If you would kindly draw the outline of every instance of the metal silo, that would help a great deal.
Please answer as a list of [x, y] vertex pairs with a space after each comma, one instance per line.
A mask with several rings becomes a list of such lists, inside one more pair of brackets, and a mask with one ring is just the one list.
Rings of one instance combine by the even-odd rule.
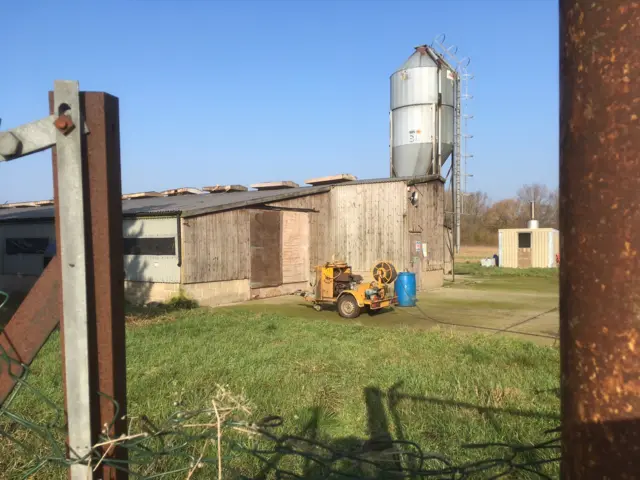
[[456, 89], [456, 72], [444, 59], [429, 46], [424, 45], [419, 47], [399, 69], [391, 75], [391, 105], [390, 121], [391, 177], [416, 176], [440, 173], [441, 167], [452, 154], [454, 143], [454, 132]]

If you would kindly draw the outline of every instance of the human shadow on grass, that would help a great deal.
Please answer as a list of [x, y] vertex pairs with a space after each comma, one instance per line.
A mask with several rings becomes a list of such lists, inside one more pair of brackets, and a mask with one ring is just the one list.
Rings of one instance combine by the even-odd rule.
[[[262, 469], [252, 480], [265, 480], [269, 478], [323, 479], [354, 478], [381, 480], [403, 478], [492, 478], [496, 475], [525, 474], [522, 478], [551, 478], [544, 473], [545, 464], [558, 462], [559, 446], [557, 438], [538, 444], [523, 447], [504, 443], [488, 443], [480, 445], [468, 445], [467, 448], [486, 449], [487, 459], [472, 463], [457, 465], [451, 460], [438, 453], [424, 452], [419, 445], [408, 439], [398, 409], [399, 403], [403, 401], [432, 403], [457, 408], [473, 408], [485, 414], [498, 413], [528, 417], [549, 418], [545, 415], [532, 412], [493, 408], [402, 393], [399, 382], [386, 392], [372, 386], [364, 389], [364, 401], [366, 406], [368, 438], [349, 437], [334, 439], [329, 438], [320, 431], [323, 410], [318, 407], [312, 409], [310, 419], [297, 434], [277, 436], [271, 429], [264, 430], [270, 447], [250, 452], [262, 463]], [[394, 437], [391, 432], [393, 424]]]
[[263, 480], [270, 478], [297, 478], [310, 480], [348, 478], [377, 479], [390, 479], [403, 478], [400, 454], [390, 432], [384, 406], [384, 393], [375, 388], [366, 388], [364, 394], [367, 411], [369, 438], [348, 437], [337, 439], [329, 439], [319, 431], [324, 410], [315, 406], [311, 411], [311, 418], [297, 434], [278, 436], [272, 433], [264, 432], [273, 443], [271, 448], [250, 452], [264, 464], [259, 473], [252, 479]]

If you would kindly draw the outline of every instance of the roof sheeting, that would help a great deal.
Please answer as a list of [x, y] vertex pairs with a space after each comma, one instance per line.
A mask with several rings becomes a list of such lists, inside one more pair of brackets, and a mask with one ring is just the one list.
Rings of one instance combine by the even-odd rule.
[[[129, 217], [159, 216], [163, 215], [172, 216], [180, 214], [185, 217], [193, 216], [238, 208], [242, 208], [320, 193], [327, 192], [332, 188], [353, 185], [373, 183], [404, 182], [410, 184], [444, 180], [439, 176], [418, 177], [388, 178], [364, 180], [359, 180], [332, 185], [311, 187], [285, 188], [276, 190], [252, 191], [232, 191], [225, 193], [169, 196], [141, 198], [131, 198], [123, 201], [123, 215]], [[22, 222], [32, 220], [49, 220], [54, 218], [54, 210], [53, 206], [12, 209], [0, 209], [0, 222]]]

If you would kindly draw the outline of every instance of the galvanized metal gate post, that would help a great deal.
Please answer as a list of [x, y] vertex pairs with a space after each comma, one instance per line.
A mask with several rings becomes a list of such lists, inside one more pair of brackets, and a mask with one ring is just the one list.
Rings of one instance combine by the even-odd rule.
[[[57, 237], [61, 246], [63, 307], [61, 326], [65, 366], [66, 402], [68, 415], [70, 455], [81, 459], [88, 453], [87, 448], [96, 445], [100, 432], [114, 438], [126, 432], [126, 375], [124, 309], [124, 289], [121, 184], [119, 136], [119, 108], [117, 98], [104, 93], [79, 93], [75, 82], [65, 82], [57, 86], [49, 104], [54, 114], [62, 104], [71, 104], [72, 119], [75, 125], [84, 120], [92, 134], [81, 139], [77, 150], [70, 151], [66, 145], [72, 138], [73, 132], [58, 140], [53, 151], [54, 183]], [[109, 459], [123, 462], [123, 470], [104, 468], [94, 473], [97, 479], [125, 479], [126, 450], [117, 448], [109, 451]], [[71, 479], [86, 480], [91, 469], [79, 464], [71, 467]], [[73, 98], [59, 95], [66, 90], [74, 90]]]
[[[91, 408], [87, 290], [87, 269], [85, 235], [85, 210], [83, 190], [83, 170], [82, 137], [80, 130], [75, 128], [70, 132], [57, 132], [56, 145], [59, 159], [55, 173], [58, 189], [64, 193], [56, 197], [56, 238], [61, 260], [62, 294], [62, 318], [67, 318], [60, 327], [64, 338], [63, 353], [64, 358], [69, 449], [72, 458], [82, 458], [90, 455], [93, 442], [91, 415]], [[79, 88], [77, 82], [55, 82], [54, 103], [60, 115], [64, 115], [75, 125], [80, 125], [82, 121], [80, 106]], [[71, 466], [70, 478], [80, 480], [88, 469], [79, 463]], [[64, 215], [59, 215], [59, 211], [65, 211]]]
[[560, 0], [560, 77], [561, 109], [560, 113], [561, 275], [560, 295], [562, 366], [563, 479], [640, 479], [640, 262], [640, 48], [640, 3], [620, 0]]

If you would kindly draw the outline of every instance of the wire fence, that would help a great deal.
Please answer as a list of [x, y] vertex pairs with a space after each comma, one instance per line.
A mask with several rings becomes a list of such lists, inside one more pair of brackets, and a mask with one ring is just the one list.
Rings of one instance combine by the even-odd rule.
[[[131, 478], [142, 479], [172, 478], [311, 479], [449, 479], [453, 480], [515, 478], [556, 479], [560, 457], [560, 440], [557, 430], [545, 432], [546, 440], [528, 445], [497, 443], [463, 445], [464, 449], [474, 450], [480, 460], [460, 463], [442, 454], [426, 451], [416, 442], [389, 438], [357, 439], [318, 439], [316, 434], [289, 435], [287, 426], [283, 418], [274, 415], [254, 422], [250, 402], [242, 396], [233, 394], [227, 387], [217, 386], [214, 396], [202, 408], [186, 409], [179, 398], [172, 402], [173, 413], [161, 419], [136, 416], [127, 418], [128, 432], [116, 439], [110, 435], [111, 427], [119, 417], [118, 413], [104, 428], [89, 454], [79, 459], [66, 445], [65, 413], [61, 398], [32, 381], [30, 368], [22, 364], [0, 345], [0, 374], [9, 373], [17, 386], [0, 408], [0, 470], [4, 472], [3, 478], [64, 478], [71, 464], [84, 464], [89, 472], [105, 467], [127, 472]], [[37, 414], [27, 408], [21, 396], [39, 404]]]

